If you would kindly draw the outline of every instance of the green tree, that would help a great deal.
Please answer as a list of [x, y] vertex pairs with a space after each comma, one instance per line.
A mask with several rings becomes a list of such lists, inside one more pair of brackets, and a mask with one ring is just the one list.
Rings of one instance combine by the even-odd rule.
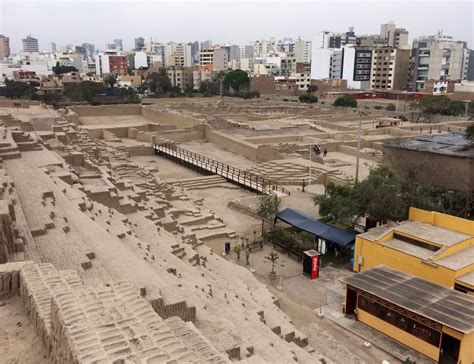
[[38, 99], [37, 92], [37, 88], [34, 86], [38, 83], [29, 82], [17, 81], [6, 79], [5, 82], [5, 88], [4, 93], [6, 98], [19, 99]]
[[396, 111], [396, 106], [394, 104], [390, 103], [386, 106], [385, 110], [386, 109], [388, 111]]
[[64, 85], [64, 96], [73, 101], [83, 101], [92, 102], [96, 96], [102, 95], [106, 92], [106, 88], [104, 83], [100, 82], [87, 81], [83, 81], [79, 83], [68, 83]]
[[228, 89], [231, 88], [238, 95], [242, 90], [247, 89], [250, 84], [250, 80], [247, 72], [239, 69], [230, 71], [225, 74], [223, 82], [224, 86]]
[[146, 78], [144, 84], [145, 87], [156, 96], [158, 96], [170, 92], [172, 88], [172, 84], [167, 74], [166, 69], [162, 68], [158, 72], [154, 72], [149, 74]]
[[433, 114], [441, 114], [446, 108], [450, 102], [449, 98], [445, 95], [439, 96], [428, 95], [421, 98], [410, 103], [409, 108], [413, 110], [417, 110], [422, 114], [420, 115], [427, 117], [430, 121]]
[[441, 114], [445, 115], [454, 116], [459, 116], [464, 115], [465, 111], [465, 105], [463, 101], [450, 101], [446, 106], [441, 112]]
[[52, 67], [53, 72], [57, 75], [66, 74], [64, 73], [78, 72], [77, 68], [76, 68], [73, 66], [68, 66], [60, 65], [59, 60], [53, 68]]
[[273, 219], [280, 209], [281, 203], [281, 199], [275, 196], [271, 195], [262, 195], [259, 199], [257, 207], [257, 214], [262, 220], [262, 237], [264, 233], [264, 222]]
[[335, 220], [346, 225], [351, 225], [355, 216], [368, 215], [373, 218], [385, 220], [406, 220], [409, 207], [416, 207], [426, 209], [440, 209], [439, 202], [439, 197], [434, 194], [432, 189], [419, 183], [415, 182], [415, 176], [410, 174], [417, 171], [410, 172], [405, 176], [397, 174], [385, 167], [379, 167], [371, 170], [367, 179], [353, 186], [336, 186], [330, 183], [326, 187], [326, 194], [322, 196], [316, 196], [313, 200], [315, 204], [319, 206], [321, 216]]
[[199, 91], [203, 96], [208, 97], [214, 95], [219, 95], [220, 91], [220, 86], [218, 82], [214, 81], [204, 80], [206, 81], [201, 82], [200, 86]]
[[274, 251], [270, 251], [264, 258], [272, 263], [272, 266], [271, 275], [275, 275], [275, 265], [279, 258], [279, 254]]
[[104, 79], [104, 83], [109, 89], [113, 89], [116, 85], [118, 83], [117, 76], [114, 74], [110, 74]]
[[339, 97], [338, 97], [333, 104], [334, 106], [339, 107], [357, 107], [357, 102], [355, 98], [351, 95], [344, 95]]
[[354, 216], [359, 214], [359, 211], [357, 207], [357, 201], [356, 190], [351, 186], [342, 186], [329, 182], [325, 187], [325, 195], [317, 195], [312, 198], [315, 205], [319, 205], [319, 214], [322, 216], [349, 226], [352, 222]]
[[303, 94], [298, 97], [299, 101], [302, 103], [316, 103], [318, 102], [318, 98], [316, 96], [306, 93], [308, 94]]

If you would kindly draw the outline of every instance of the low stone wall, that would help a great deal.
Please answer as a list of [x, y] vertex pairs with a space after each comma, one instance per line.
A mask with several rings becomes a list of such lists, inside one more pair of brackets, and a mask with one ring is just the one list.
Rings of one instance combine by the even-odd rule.
[[176, 113], [161, 110], [153, 108], [154, 107], [143, 106], [141, 110], [141, 115], [146, 119], [150, 121], [155, 123], [175, 125], [178, 128], [184, 128], [191, 127], [200, 123], [202, 123], [199, 120]]
[[205, 134], [206, 139], [210, 142], [214, 143], [232, 152], [237, 153], [255, 161], [257, 160], [257, 146], [237, 139], [219, 132], [207, 128]]
[[79, 106], [71, 106], [70, 109], [74, 112], [80, 117], [93, 116], [111, 116], [134, 115], [141, 115], [141, 105], [102, 105], [98, 106], [83, 105]]
[[206, 127], [203, 123], [187, 129], [178, 129], [174, 130], [166, 131], [159, 133], [159, 136], [164, 138], [170, 140], [177, 142], [185, 142], [205, 139], [206, 135]]
[[1, 99], [0, 99], [0, 108], [29, 108], [30, 106], [29, 102], [24, 100]]

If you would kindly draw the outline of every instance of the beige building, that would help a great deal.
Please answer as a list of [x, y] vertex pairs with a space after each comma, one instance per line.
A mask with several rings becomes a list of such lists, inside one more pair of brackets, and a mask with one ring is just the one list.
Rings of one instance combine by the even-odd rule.
[[211, 68], [212, 71], [224, 71], [228, 69], [228, 63], [229, 61], [228, 56], [228, 51], [223, 48], [211, 48], [203, 50], [199, 53], [199, 64], [202, 68], [206, 66], [207, 69]]
[[408, 86], [410, 66], [410, 49], [399, 49], [388, 47], [384, 48], [375, 48], [372, 53], [372, 62], [370, 83], [373, 90], [406, 90]]
[[462, 78], [464, 57], [466, 47], [466, 43], [462, 41], [455, 41], [451, 36], [445, 36], [440, 32], [438, 35], [416, 39], [413, 43], [412, 58], [412, 62], [411, 83], [413, 92], [424, 88], [424, 85], [427, 80], [437, 80], [442, 79], [459, 80]]
[[1, 59], [9, 57], [10, 53], [9, 39], [10, 38], [0, 34], [0, 61]]
[[170, 80], [173, 87], [179, 87], [183, 91], [193, 88], [194, 83], [193, 82], [193, 67], [186, 67], [172, 66], [167, 68], [167, 74]]

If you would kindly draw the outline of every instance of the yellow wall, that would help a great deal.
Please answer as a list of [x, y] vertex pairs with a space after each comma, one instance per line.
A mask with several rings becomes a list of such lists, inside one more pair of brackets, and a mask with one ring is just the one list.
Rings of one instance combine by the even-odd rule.
[[459, 363], [462, 364], [470, 364], [474, 363], [474, 332], [469, 333], [471, 334], [464, 335], [462, 342], [461, 340], [461, 345], [459, 355]]
[[426, 222], [440, 227], [452, 230], [462, 233], [470, 235], [474, 235], [474, 221], [461, 218], [437, 212], [423, 210], [411, 207], [409, 210], [409, 220], [416, 221]]
[[[420, 258], [411, 256], [399, 251], [364, 239], [358, 236], [356, 239], [355, 251], [354, 270], [361, 272], [382, 264], [401, 271], [450, 288], [454, 286], [455, 272], [446, 268], [438, 266], [434, 266], [427, 264], [421, 262]], [[361, 266], [358, 265], [358, 256], [364, 256], [364, 264]]]
[[439, 348], [428, 343], [386, 322], [358, 308], [357, 311], [357, 316], [360, 321], [368, 325], [401, 343], [423, 354], [436, 361], [439, 359]]

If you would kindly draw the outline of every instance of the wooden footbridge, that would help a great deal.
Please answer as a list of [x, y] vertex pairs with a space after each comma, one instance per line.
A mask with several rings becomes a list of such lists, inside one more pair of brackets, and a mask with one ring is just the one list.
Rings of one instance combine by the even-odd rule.
[[260, 193], [274, 195], [279, 197], [290, 195], [290, 191], [277, 183], [252, 173], [238, 169], [224, 163], [217, 161], [196, 153], [178, 147], [174, 144], [170, 143], [154, 144], [155, 154], [164, 156], [170, 159], [181, 163], [199, 170], [208, 174], [214, 174], [219, 175], [225, 178], [229, 181]]

